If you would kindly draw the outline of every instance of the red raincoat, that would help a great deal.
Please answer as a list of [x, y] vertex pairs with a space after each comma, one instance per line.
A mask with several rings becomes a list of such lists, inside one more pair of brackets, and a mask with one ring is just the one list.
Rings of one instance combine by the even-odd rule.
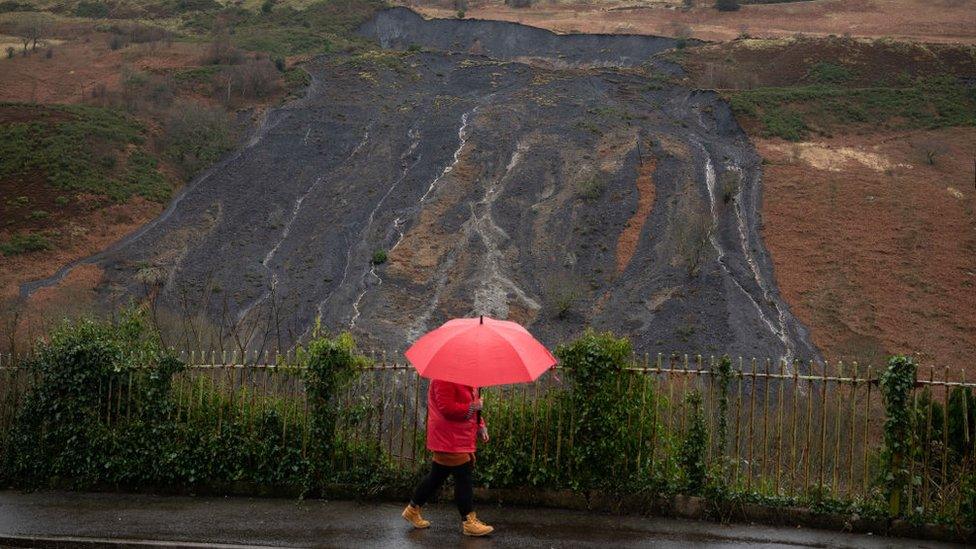
[[477, 412], [470, 413], [470, 405], [478, 396], [478, 389], [441, 380], [431, 380], [428, 393], [427, 444], [428, 449], [435, 452], [460, 453], [472, 453], [476, 451], [477, 432], [479, 427], [484, 425], [484, 421]]

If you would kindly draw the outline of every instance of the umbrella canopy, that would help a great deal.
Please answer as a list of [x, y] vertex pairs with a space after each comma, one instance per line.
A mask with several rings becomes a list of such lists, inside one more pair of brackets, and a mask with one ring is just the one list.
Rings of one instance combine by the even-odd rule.
[[406, 352], [406, 356], [422, 377], [447, 381], [477, 387], [532, 382], [548, 369], [557, 363], [556, 358], [522, 326], [514, 322], [493, 319], [484, 316], [476, 318], [465, 318], [453, 319], [418, 339]]

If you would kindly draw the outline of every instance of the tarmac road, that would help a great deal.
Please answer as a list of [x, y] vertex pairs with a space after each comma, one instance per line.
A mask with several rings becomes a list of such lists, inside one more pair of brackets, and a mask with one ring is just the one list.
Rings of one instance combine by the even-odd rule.
[[749, 525], [736, 525], [558, 510], [505, 507], [481, 508], [478, 515], [497, 529], [491, 538], [464, 538], [459, 532], [459, 520], [452, 506], [442, 504], [430, 505], [425, 514], [434, 523], [430, 529], [422, 531], [411, 530], [400, 516], [400, 504], [339, 501], [155, 496], [126, 494], [41, 492], [27, 494], [10, 491], [0, 492], [0, 546], [212, 546], [216, 545], [298, 547], [677, 547], [855, 547], [863, 548], [900, 547], [949, 547], [939, 543], [805, 529], [777, 528]]

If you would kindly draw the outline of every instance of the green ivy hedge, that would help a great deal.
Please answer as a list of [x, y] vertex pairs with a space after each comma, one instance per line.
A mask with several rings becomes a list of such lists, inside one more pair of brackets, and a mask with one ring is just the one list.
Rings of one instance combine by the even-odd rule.
[[[365, 359], [357, 353], [349, 335], [336, 338], [316, 337], [296, 354], [296, 365], [304, 366], [309, 402], [309, 422], [312, 436], [303, 439], [292, 421], [294, 435], [288, 437], [287, 404], [257, 406], [244, 395], [234, 399], [206, 385], [203, 379], [176, 388], [172, 379], [186, 367], [161, 346], [139, 311], [129, 311], [116, 323], [85, 320], [60, 326], [25, 365], [36, 382], [17, 412], [14, 424], [3, 442], [0, 481], [22, 488], [68, 487], [79, 489], [108, 485], [127, 487], [185, 487], [226, 482], [294, 486], [310, 494], [336, 482], [351, 482], [373, 487], [396, 481], [398, 472], [382, 455], [376, 443], [331, 440], [337, 418], [336, 397]], [[182, 404], [192, 397], [195, 401], [192, 412]], [[335, 463], [352, 463], [351, 467], [336, 468]]]
[[[38, 349], [26, 366], [33, 381], [7, 434], [0, 433], [0, 483], [27, 489], [52, 487], [84, 489], [109, 485], [124, 488], [177, 487], [181, 489], [240, 482], [258, 486], [292, 487], [313, 496], [337, 484], [351, 485], [363, 494], [407, 488], [424, 469], [424, 461], [401, 455], [398, 462], [383, 450], [381, 436], [369, 435], [376, 405], [367, 394], [349, 404], [349, 386], [369, 363], [348, 334], [327, 338], [316, 328], [309, 343], [267, 375], [299, 376], [307, 398], [254, 396], [247, 383], [228, 393], [206, 376], [192, 377], [181, 362], [162, 346], [141, 312], [133, 309], [114, 322], [86, 320], [61, 325]], [[579, 339], [557, 348], [564, 379], [521, 399], [503, 390], [486, 390], [486, 410], [493, 440], [479, 449], [476, 482], [487, 487], [593, 490], [616, 494], [703, 495], [717, 501], [809, 506], [822, 511], [968, 523], [976, 522], [976, 480], [971, 461], [973, 429], [976, 424], [976, 400], [969, 391], [956, 388], [938, 406], [930, 392], [916, 393], [916, 365], [909, 357], [893, 357], [879, 381], [886, 412], [885, 435], [871, 492], [845, 501], [832, 500], [829, 485], [795, 497], [772, 496], [760, 477], [752, 489], [734, 474], [724, 451], [710, 459], [710, 452], [729, 446], [730, 385], [737, 374], [726, 356], [714, 364], [714, 418], [707, 417], [700, 391], [684, 393], [682, 421], [672, 421], [671, 413], [681, 395], [660, 394], [652, 376], [624, 372], [633, 366], [631, 343], [610, 333], [587, 331]], [[924, 478], [937, 479], [944, 468], [952, 474], [948, 488], [959, 501], [938, 513], [931, 501], [922, 508], [907, 508]], [[403, 441], [411, 447], [422, 447], [422, 441]], [[930, 471], [921, 471], [917, 464], [928, 462]]]

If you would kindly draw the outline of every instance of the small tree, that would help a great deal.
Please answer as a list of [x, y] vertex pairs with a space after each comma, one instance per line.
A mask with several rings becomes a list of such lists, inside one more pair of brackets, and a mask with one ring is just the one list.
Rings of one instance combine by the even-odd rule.
[[243, 53], [232, 44], [230, 34], [226, 28], [222, 28], [215, 31], [214, 36], [207, 53], [203, 60], [204, 64], [223, 65], [231, 65], [241, 63], [244, 59]]
[[281, 87], [281, 73], [269, 59], [258, 59], [225, 68], [217, 80], [215, 93], [223, 93], [226, 101], [230, 102], [233, 96], [248, 99], [260, 99], [276, 93]]
[[736, 11], [740, 8], [740, 4], [738, 0], [716, 0], [715, 7], [720, 11]]
[[216, 160], [234, 145], [234, 133], [233, 122], [224, 110], [212, 108], [192, 102], [174, 105], [164, 125], [163, 140], [166, 155], [175, 161], [187, 179]]
[[23, 51], [26, 56], [29, 46], [32, 51], [36, 50], [38, 41], [45, 32], [46, 25], [44, 20], [35, 13], [22, 19], [15, 27], [15, 32], [20, 35], [23, 46]]
[[15, 48], [9, 45], [6, 49], [7, 58], [10, 59], [14, 58], [15, 52]]
[[369, 365], [369, 359], [360, 354], [351, 335], [347, 333], [332, 338], [321, 335], [320, 323], [316, 321], [312, 339], [307, 345], [296, 350], [297, 365], [304, 367], [304, 382], [308, 396], [310, 415], [310, 431], [309, 458], [314, 482], [321, 486], [332, 471], [327, 469], [336, 451], [336, 429], [341, 409], [339, 396], [361, 369]]
[[619, 378], [625, 368], [631, 365], [632, 347], [627, 338], [617, 338], [611, 333], [598, 333], [588, 329], [582, 337], [568, 344], [558, 347], [555, 353], [562, 365], [570, 371], [573, 387], [568, 396], [576, 418], [570, 434], [574, 443], [571, 453], [578, 488], [608, 488], [628, 480], [617, 474], [631, 457], [622, 448], [622, 441], [627, 440], [628, 418], [628, 406], [633, 405], [621, 393]]

